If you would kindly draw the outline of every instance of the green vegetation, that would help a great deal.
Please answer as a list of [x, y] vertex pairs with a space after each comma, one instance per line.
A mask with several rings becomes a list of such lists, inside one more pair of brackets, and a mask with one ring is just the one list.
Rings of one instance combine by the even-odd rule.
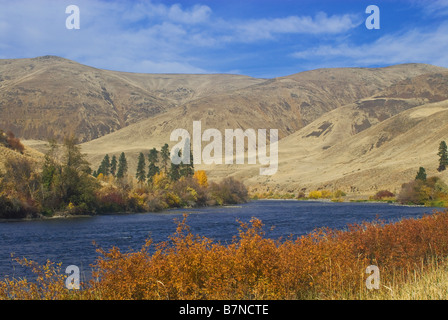
[[417, 180], [426, 181], [427, 177], [426, 171], [425, 168], [421, 167], [420, 167], [415, 178], [415, 180]]
[[440, 172], [445, 170], [447, 165], [448, 165], [448, 155], [447, 146], [445, 141], [441, 141], [441, 142], [439, 146], [439, 150], [438, 154], [439, 158], [439, 166], [437, 170]]
[[127, 175], [128, 167], [127, 160], [124, 152], [122, 152], [119, 159], [118, 164], [118, 168], [116, 176], [118, 179], [122, 179], [123, 178]]
[[[51, 141], [42, 166], [25, 157], [10, 157], [6, 159], [4, 172], [0, 173], [0, 218], [36, 218], [58, 214], [81, 215], [116, 212], [142, 212], [157, 211], [177, 207], [233, 204], [247, 201], [247, 190], [241, 182], [228, 178], [220, 182], [209, 182], [204, 171], [195, 172], [192, 165], [167, 165], [170, 161], [167, 145], [163, 146], [160, 153], [155, 149], [151, 150], [148, 155], [149, 165], [146, 173], [146, 157], [142, 152], [139, 156], [139, 163], [135, 177], [129, 176], [126, 155], [122, 152], [117, 162], [116, 156], [105, 156], [97, 171], [92, 172], [75, 138], [67, 138], [60, 147], [55, 141]], [[13, 146], [21, 146], [20, 141], [11, 135], [1, 133], [1, 141], [9, 144], [13, 140]], [[162, 163], [162, 171], [156, 164]]]
[[397, 201], [402, 204], [413, 205], [439, 206], [443, 207], [447, 206], [448, 202], [448, 186], [438, 177], [431, 177], [424, 180], [417, 178], [413, 181], [403, 184], [401, 189], [397, 197]]

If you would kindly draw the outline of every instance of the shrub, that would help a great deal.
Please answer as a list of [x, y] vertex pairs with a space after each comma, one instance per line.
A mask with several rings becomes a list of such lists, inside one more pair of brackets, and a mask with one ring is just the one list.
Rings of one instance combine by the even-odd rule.
[[297, 196], [298, 199], [305, 199], [306, 197], [305, 193], [302, 191], [300, 191]]
[[325, 199], [329, 199], [332, 198], [333, 194], [331, 191], [327, 190], [322, 190], [321, 193], [321, 197]]
[[334, 193], [334, 198], [340, 198], [346, 196], [346, 193], [341, 190], [336, 190]]
[[123, 191], [120, 190], [109, 185], [109, 186], [103, 188], [97, 192], [96, 197], [97, 201], [96, 202], [98, 212], [122, 212], [127, 210], [126, 196]]
[[10, 132], [12, 131], [7, 131], [6, 134], [6, 140], [7, 146], [13, 150], [23, 153], [25, 148], [23, 144], [21, 143], [20, 139], [15, 137], [14, 133]]
[[379, 190], [372, 198], [372, 200], [385, 200], [390, 199], [396, 196], [395, 195], [395, 194], [387, 190]]
[[313, 199], [318, 199], [322, 198], [322, 191], [318, 190], [313, 190], [312, 192], [311, 190], [308, 196], [308, 198]]
[[397, 201], [403, 204], [411, 204], [424, 205], [430, 202], [437, 201], [447, 195], [447, 187], [445, 183], [438, 177], [431, 177], [424, 180], [418, 179], [402, 185], [402, 187], [397, 197]]
[[6, 279], [0, 282], [0, 299], [100, 299], [105, 300], [134, 299], [212, 300], [284, 299], [356, 299], [364, 297], [375, 297], [375, 292], [368, 292], [365, 285], [367, 266], [374, 264], [381, 270], [381, 289], [396, 287], [401, 279], [415, 275], [416, 270], [426, 270], [434, 263], [445, 261], [448, 251], [448, 212], [439, 212], [417, 219], [405, 219], [388, 225], [381, 221], [351, 225], [345, 230], [318, 229], [311, 233], [294, 239], [288, 238], [282, 241], [266, 238], [261, 220], [253, 218], [247, 223], [240, 222], [239, 235], [229, 244], [216, 243], [210, 239], [192, 234], [186, 222], [186, 216], [178, 223], [176, 231], [167, 241], [154, 245], [148, 239], [139, 250], [122, 252], [117, 246], [108, 250], [98, 249], [99, 256], [93, 267], [92, 281], [80, 285], [84, 289], [73, 292], [66, 290], [59, 266], [48, 262], [41, 267], [25, 259], [20, 263], [30, 268], [38, 276], [35, 282], [24, 279]]
[[248, 198], [248, 192], [244, 184], [236, 180], [232, 177], [229, 177], [222, 180], [219, 184], [212, 182], [209, 187], [210, 196], [216, 203], [221, 205], [226, 204], [235, 204], [239, 203], [246, 202]]

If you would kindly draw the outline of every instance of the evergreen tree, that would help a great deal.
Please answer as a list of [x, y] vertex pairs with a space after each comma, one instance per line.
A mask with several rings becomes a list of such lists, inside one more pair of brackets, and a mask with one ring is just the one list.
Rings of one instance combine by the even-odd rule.
[[60, 160], [56, 158], [56, 149], [52, 147], [47, 154], [43, 170], [45, 172], [44, 183], [45, 187], [44, 191], [43, 207], [55, 210], [65, 208], [69, 203], [83, 210], [89, 210], [94, 206], [95, 198], [94, 194], [99, 185], [91, 177], [91, 170], [84, 154], [82, 154], [75, 138], [65, 138], [63, 146], [63, 154]]
[[110, 159], [108, 154], [106, 154], [106, 155], [103, 159], [97, 171], [98, 176], [101, 172], [103, 175], [103, 176], [107, 176], [110, 174], [110, 170], [111, 166]]
[[49, 150], [45, 155], [45, 161], [42, 169], [41, 180], [42, 178], [42, 183], [44, 187], [47, 191], [51, 189], [58, 166], [55, 159], [56, 159], [57, 148], [58, 148], [55, 140], [51, 140], [53, 141], [49, 141]]
[[190, 176], [194, 175], [194, 171], [193, 156], [191, 149], [190, 152], [190, 163], [188, 164], [181, 163], [180, 166], [180, 176]]
[[146, 174], [145, 169], [146, 166], [145, 161], [145, 157], [143, 153], [141, 152], [139, 155], [137, 168], [136, 177], [139, 183], [141, 183], [145, 182], [146, 178]]
[[422, 167], [420, 167], [418, 172], [415, 178], [415, 180], [419, 180], [426, 181], [427, 176], [426, 173], [425, 169]]
[[448, 156], [447, 145], [445, 141], [441, 141], [440, 145], [439, 146], [438, 157], [439, 155], [439, 166], [437, 170], [440, 172], [445, 170], [447, 165], [448, 165]]
[[[182, 175], [181, 174], [181, 169], [183, 164], [174, 164], [172, 161], [171, 163], [169, 172], [169, 176], [172, 181], [176, 181], [179, 180]], [[181, 150], [179, 150], [178, 153], [179, 157], [181, 157]]]
[[126, 175], [128, 170], [128, 166], [126, 157], [124, 152], [122, 152], [119, 158], [118, 163], [118, 167], [116, 177], [120, 179], [124, 178]]
[[170, 153], [168, 144], [165, 144], [161, 149], [161, 161], [162, 167], [165, 173], [167, 173], [168, 168], [168, 164], [170, 160]]
[[172, 181], [176, 181], [180, 179], [181, 175], [180, 169], [180, 165], [177, 165], [173, 163], [172, 162], [170, 168], [169, 172], [169, 176]]
[[117, 171], [117, 159], [115, 155], [113, 155], [112, 158], [110, 165], [110, 174], [112, 174], [115, 178]]
[[158, 153], [157, 149], [154, 148], [150, 150], [148, 157], [149, 164], [148, 168], [148, 172], [147, 176], [149, 180], [150, 181], [151, 181], [155, 174], [160, 173], [160, 170], [158, 166], [157, 167], [158, 159]]

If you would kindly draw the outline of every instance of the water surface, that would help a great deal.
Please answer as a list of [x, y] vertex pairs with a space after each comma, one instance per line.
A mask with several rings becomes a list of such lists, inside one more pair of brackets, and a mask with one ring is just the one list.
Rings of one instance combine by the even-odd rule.
[[43, 263], [48, 259], [54, 262], [62, 262], [63, 271], [67, 265], [78, 265], [83, 272], [90, 272], [90, 266], [98, 256], [93, 241], [99, 246], [106, 249], [115, 246], [125, 250], [139, 250], [147, 238], [151, 237], [155, 243], [167, 240], [169, 235], [175, 233], [176, 225], [174, 219], [181, 220], [184, 213], [188, 214], [187, 222], [193, 233], [223, 242], [231, 241], [233, 236], [238, 235], [239, 221], [247, 222], [253, 217], [260, 218], [265, 225], [266, 236], [274, 239], [291, 236], [296, 237], [310, 232], [319, 227], [328, 227], [342, 230], [349, 224], [380, 219], [392, 222], [404, 218], [419, 218], [425, 213], [429, 214], [436, 208], [402, 206], [378, 203], [342, 203], [282, 200], [259, 200], [236, 206], [193, 209], [180, 209], [157, 213], [117, 215], [105, 215], [83, 218], [55, 219], [35, 221], [0, 222], [0, 277], [9, 276], [19, 276], [24, 272], [20, 266], [11, 260], [10, 254], [14, 253], [16, 257], [25, 257]]

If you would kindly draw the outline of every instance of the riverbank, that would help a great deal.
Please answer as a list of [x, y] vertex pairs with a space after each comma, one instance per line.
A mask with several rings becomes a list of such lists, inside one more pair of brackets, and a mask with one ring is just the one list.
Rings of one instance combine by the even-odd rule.
[[[270, 238], [266, 236], [271, 225], [263, 225], [263, 217], [282, 228], [296, 229], [304, 225], [302, 217], [336, 220], [340, 213], [351, 219], [357, 216], [364, 220], [367, 213], [359, 210], [370, 210], [372, 215], [388, 209], [399, 210], [399, 206], [369, 205], [358, 203], [335, 204], [331, 207], [309, 202], [256, 201], [245, 205], [240, 209], [230, 207], [227, 215], [220, 212], [201, 213], [192, 218], [186, 218], [178, 223], [163, 246], [156, 237], [153, 245], [141, 238], [131, 251], [127, 245], [137, 233], [136, 227], [142, 227], [142, 234], [147, 235], [149, 225], [160, 233], [162, 227], [168, 232], [168, 220], [182, 216], [182, 212], [170, 217], [141, 215], [123, 220], [119, 217], [103, 218], [107, 239], [114, 240], [106, 247], [110, 248], [120, 239], [120, 246], [98, 251], [92, 279], [101, 280], [83, 283], [81, 291], [66, 291], [63, 270], [57, 269], [57, 265], [40, 265], [37, 270], [47, 270], [48, 277], [35, 287], [28, 282], [0, 281], [0, 297], [36, 299], [115, 299], [187, 299], [191, 300], [206, 299], [256, 300], [263, 299], [392, 299], [388, 288], [395, 290], [409, 282], [408, 289], [412, 290], [411, 284], [420, 280], [420, 298], [430, 279], [441, 274], [448, 251], [448, 213], [438, 213], [413, 219], [403, 219], [395, 223], [365, 222], [346, 230], [331, 229], [309, 232], [299, 237], [291, 237], [278, 241], [279, 237]], [[60, 244], [64, 253], [68, 254], [69, 264], [73, 264], [73, 255], [81, 249], [86, 252], [86, 245], [80, 239], [90, 240], [93, 230], [99, 232], [99, 220], [94, 227], [89, 224], [66, 224], [70, 231], [67, 236], [76, 234], [77, 238], [64, 244], [58, 236], [46, 237], [36, 237], [36, 232], [32, 232], [34, 241], [41, 239], [47, 244], [41, 246], [35, 243], [34, 250]], [[381, 285], [378, 290], [368, 290], [365, 286], [367, 276], [365, 271], [368, 265], [375, 265], [380, 269]], [[232, 242], [212, 242], [216, 237], [206, 233], [206, 227], [211, 228], [230, 239], [236, 234]], [[229, 222], [235, 219], [235, 210], [241, 212], [243, 219], [239, 226]], [[268, 214], [246, 220], [267, 208], [271, 208]], [[4, 233], [5, 238], [15, 242], [13, 233]], [[203, 230], [197, 237], [192, 230]], [[230, 233], [225, 227], [236, 229]], [[297, 214], [297, 208], [302, 208], [301, 214]], [[20, 227], [27, 235], [32, 233]], [[281, 230], [279, 234], [284, 235], [289, 233]], [[420, 208], [407, 208], [422, 212]], [[74, 249], [72, 253], [65, 252], [70, 248]], [[124, 220], [131, 225], [124, 225]], [[63, 225], [57, 224], [59, 230]]]

